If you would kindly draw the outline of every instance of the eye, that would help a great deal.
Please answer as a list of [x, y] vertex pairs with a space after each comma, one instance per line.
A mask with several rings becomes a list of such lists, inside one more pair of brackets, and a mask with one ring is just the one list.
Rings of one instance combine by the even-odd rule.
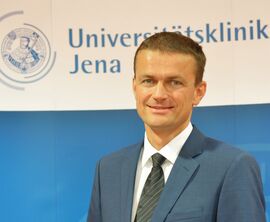
[[149, 86], [154, 84], [154, 80], [152, 79], [143, 79], [142, 82], [143, 85]]
[[170, 84], [173, 86], [178, 86], [182, 85], [182, 82], [178, 80], [171, 80]]

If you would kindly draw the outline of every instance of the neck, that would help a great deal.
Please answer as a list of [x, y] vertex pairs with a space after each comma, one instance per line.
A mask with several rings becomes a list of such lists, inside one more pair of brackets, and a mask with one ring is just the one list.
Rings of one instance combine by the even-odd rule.
[[173, 139], [184, 130], [187, 126], [187, 125], [185, 126], [175, 130], [167, 129], [160, 129], [150, 128], [149, 126], [145, 126], [146, 132], [147, 137], [150, 143], [155, 149], [160, 150]]

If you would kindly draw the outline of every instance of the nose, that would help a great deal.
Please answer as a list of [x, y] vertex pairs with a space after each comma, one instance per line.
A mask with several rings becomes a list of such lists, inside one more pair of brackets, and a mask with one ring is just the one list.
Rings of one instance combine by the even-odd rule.
[[152, 94], [154, 99], [157, 100], [162, 100], [166, 99], [168, 95], [167, 96], [167, 91], [162, 82], [158, 82], [155, 87], [154, 90], [153, 94]]

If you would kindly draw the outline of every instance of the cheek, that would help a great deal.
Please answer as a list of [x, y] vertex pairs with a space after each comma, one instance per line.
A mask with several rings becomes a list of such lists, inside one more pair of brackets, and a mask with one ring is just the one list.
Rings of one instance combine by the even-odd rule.
[[135, 97], [136, 97], [136, 103], [137, 109], [142, 109], [145, 103], [146, 103], [145, 100], [144, 96], [142, 94], [138, 93], [137, 93]]
[[191, 92], [187, 91], [189, 92], [178, 93], [178, 94], [174, 96], [174, 101], [177, 103], [178, 107], [182, 108], [187, 107], [192, 107], [194, 100], [194, 96], [193, 92]]
[[149, 99], [151, 97], [151, 93], [149, 91], [145, 90], [137, 90], [136, 95], [135, 93], [135, 97], [137, 101], [137, 103], [146, 103]]

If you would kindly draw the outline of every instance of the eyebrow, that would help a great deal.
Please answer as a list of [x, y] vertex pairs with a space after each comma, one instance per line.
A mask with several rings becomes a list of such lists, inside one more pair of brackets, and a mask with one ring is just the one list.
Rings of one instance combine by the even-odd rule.
[[140, 78], [152, 78], [156, 76], [154, 75], [148, 74], [144, 74], [140, 76], [142, 77]]
[[[181, 76], [177, 75], [174, 74], [174, 75], [166, 77], [165, 79], [180, 79], [184, 80], [185, 79]], [[144, 78], [154, 78], [157, 77], [153, 74], [143, 74], [139, 77]]]
[[172, 76], [170, 76], [165, 79], [176, 79], [185, 80], [182, 76], [176, 75]]

